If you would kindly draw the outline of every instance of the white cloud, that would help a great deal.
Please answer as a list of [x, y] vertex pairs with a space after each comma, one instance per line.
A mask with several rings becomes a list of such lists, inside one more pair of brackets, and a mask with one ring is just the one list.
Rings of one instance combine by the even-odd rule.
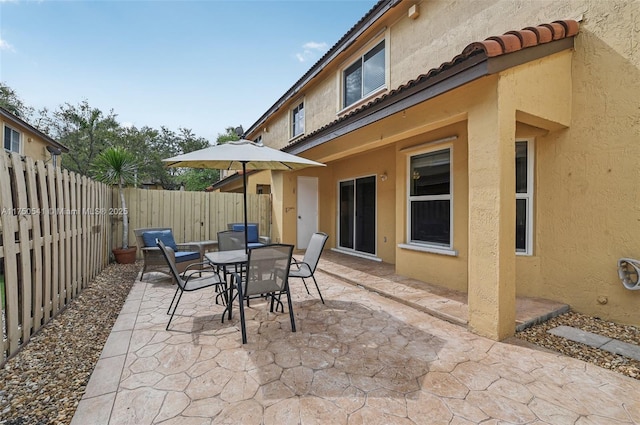
[[0, 51], [9, 51], [14, 52], [15, 50], [11, 44], [0, 38]]
[[302, 45], [303, 51], [295, 54], [299, 62], [304, 62], [316, 59], [318, 56], [326, 51], [328, 46], [326, 42], [317, 42], [311, 41], [306, 43]]
[[323, 42], [319, 43], [315, 42], [308, 42], [302, 46], [306, 49], [311, 49], [315, 50], [324, 51], [327, 47], [327, 43]]

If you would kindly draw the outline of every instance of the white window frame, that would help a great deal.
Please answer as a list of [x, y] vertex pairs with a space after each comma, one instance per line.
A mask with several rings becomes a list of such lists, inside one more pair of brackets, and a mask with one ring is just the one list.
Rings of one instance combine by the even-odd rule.
[[[7, 150], [11, 152], [15, 152], [20, 154], [22, 149], [22, 133], [12, 127], [5, 124], [3, 130], [3, 147]], [[8, 129], [12, 131], [12, 137], [14, 134], [17, 135], [17, 141], [18, 149], [16, 150], [13, 149], [13, 142], [14, 144], [13, 136], [10, 143], [12, 148], [8, 149], [5, 147], [6, 143], [5, 137], [7, 128]]]
[[[375, 96], [387, 88], [389, 79], [389, 47], [388, 38], [383, 36], [368, 44], [366, 49], [363, 53], [359, 54], [357, 58], [351, 60], [341, 67], [339, 71], [339, 113], [357, 106], [369, 99]], [[363, 63], [365, 56], [377, 47], [380, 43], [384, 43], [384, 67], [385, 73], [384, 78], [384, 82], [381, 86], [374, 89], [370, 92], [365, 94], [363, 92], [359, 99], [349, 104], [345, 104], [345, 100], [346, 91], [344, 81], [345, 75], [345, 71], [358, 62]], [[364, 84], [364, 78], [362, 78], [362, 84]], [[361, 69], [365, 69], [363, 65]]]
[[[299, 101], [295, 102], [295, 106], [290, 109], [289, 119], [290, 125], [290, 138], [294, 139], [301, 136], [305, 134], [306, 107], [304, 99], [300, 99]], [[296, 134], [296, 112], [300, 113], [300, 106], [302, 106], [302, 118], [299, 122], [301, 123], [301, 127]]]
[[516, 199], [523, 199], [527, 201], [526, 212], [527, 216], [526, 225], [526, 231], [525, 235], [526, 239], [526, 246], [525, 250], [518, 250], [516, 247], [516, 255], [529, 256], [533, 255], [533, 228], [534, 222], [533, 218], [534, 206], [534, 151], [534, 139], [530, 138], [526, 139], [516, 139], [516, 143], [521, 142], [527, 142], [527, 184], [526, 193], [516, 193]]
[[[407, 193], [406, 244], [400, 244], [399, 247], [403, 248], [447, 255], [457, 255], [457, 252], [453, 249], [454, 237], [454, 180], [453, 165], [454, 151], [453, 144], [449, 143], [432, 148], [415, 152], [408, 156], [406, 168], [407, 170]], [[450, 214], [449, 218], [450, 226], [450, 236], [448, 244], [443, 244], [418, 241], [411, 240], [412, 227], [411, 229], [411, 204], [415, 201], [423, 201], [426, 200], [448, 200], [450, 205]], [[431, 195], [411, 196], [411, 182], [412, 178], [411, 171], [411, 161], [413, 157], [425, 154], [438, 152], [449, 150], [449, 181], [450, 187], [449, 194], [441, 195]]]

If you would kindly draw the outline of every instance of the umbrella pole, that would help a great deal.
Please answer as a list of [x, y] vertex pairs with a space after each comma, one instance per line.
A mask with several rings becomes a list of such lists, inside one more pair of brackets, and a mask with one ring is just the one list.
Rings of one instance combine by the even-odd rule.
[[243, 182], [244, 216], [244, 222], [245, 252], [248, 253], [248, 230], [247, 207], [247, 190], [246, 167], [246, 162], [242, 162], [243, 172]]

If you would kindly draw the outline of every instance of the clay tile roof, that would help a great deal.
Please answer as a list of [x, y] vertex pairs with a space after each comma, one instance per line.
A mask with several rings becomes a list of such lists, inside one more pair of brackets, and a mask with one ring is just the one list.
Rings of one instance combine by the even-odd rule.
[[576, 35], [579, 29], [578, 22], [571, 20], [564, 20], [562, 21], [555, 21], [549, 24], [541, 24], [535, 27], [528, 27], [518, 31], [509, 31], [503, 35], [490, 37], [483, 41], [472, 43], [464, 49], [463, 54], [471, 52], [475, 50], [483, 50], [488, 57], [493, 57], [517, 51], [522, 49]]
[[454, 56], [451, 61], [442, 63], [438, 68], [434, 68], [412, 80], [364, 104], [333, 121], [289, 144], [285, 149], [301, 144], [318, 134], [394, 96], [432, 78], [437, 78], [446, 71], [475, 56], [484, 54], [488, 58], [496, 57], [554, 41], [575, 36], [579, 30], [579, 23], [574, 20], [559, 20], [549, 24], [543, 24], [533, 27], [527, 27], [518, 31], [510, 31], [500, 36], [492, 36], [481, 42], [473, 42], [464, 48], [461, 54]]

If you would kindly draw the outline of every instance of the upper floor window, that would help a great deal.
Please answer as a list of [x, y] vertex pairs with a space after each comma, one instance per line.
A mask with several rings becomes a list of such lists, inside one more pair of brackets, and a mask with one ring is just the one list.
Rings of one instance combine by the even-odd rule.
[[451, 156], [451, 149], [447, 148], [410, 157], [409, 178], [409, 215], [409, 242], [431, 245], [447, 248], [452, 247], [452, 211]]
[[17, 131], [5, 125], [4, 128], [4, 148], [9, 151], [20, 153], [20, 133]]
[[519, 254], [531, 255], [533, 248], [533, 186], [533, 140], [520, 140], [516, 142], [515, 150], [516, 192], [516, 253]]
[[304, 107], [304, 102], [302, 102], [292, 109], [291, 114], [291, 137], [296, 137], [304, 133], [305, 122], [304, 121], [305, 116]]
[[382, 41], [352, 64], [343, 71], [343, 102], [342, 106], [346, 107], [365, 97], [377, 89], [385, 85], [386, 80], [385, 71], [385, 40]]

